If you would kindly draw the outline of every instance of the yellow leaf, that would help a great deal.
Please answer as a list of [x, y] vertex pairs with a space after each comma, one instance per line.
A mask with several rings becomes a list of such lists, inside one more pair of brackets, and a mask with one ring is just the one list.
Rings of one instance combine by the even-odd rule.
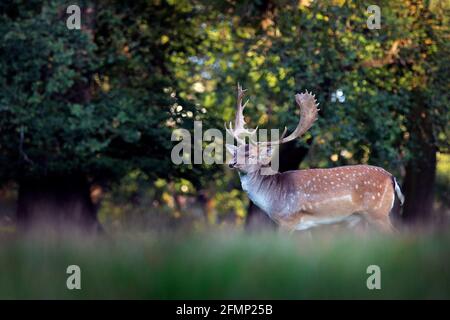
[[160, 39], [161, 43], [161, 44], [165, 44], [169, 42], [170, 40], [170, 38], [166, 35], [162, 35]]

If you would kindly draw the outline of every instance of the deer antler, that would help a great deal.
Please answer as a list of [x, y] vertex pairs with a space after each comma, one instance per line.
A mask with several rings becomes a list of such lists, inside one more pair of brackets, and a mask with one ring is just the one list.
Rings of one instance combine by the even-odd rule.
[[[296, 128], [289, 136], [285, 137], [288, 128], [285, 128], [279, 140], [272, 142], [257, 142], [261, 145], [272, 145], [285, 143], [293, 140], [307, 132], [317, 118], [318, 114], [317, 103], [314, 95], [307, 92], [295, 95], [296, 102], [300, 109], [300, 119]], [[242, 101], [246, 91], [238, 84], [237, 91], [237, 100], [235, 122], [235, 126], [234, 130], [231, 121], [229, 124], [229, 129], [225, 123], [225, 130], [237, 140], [239, 144], [245, 144], [245, 140], [240, 137], [242, 134], [250, 136], [250, 142], [254, 142], [253, 136], [254, 136], [258, 128], [252, 129], [245, 129], [246, 123], [243, 115], [243, 111], [249, 101], [247, 100], [243, 106]]]
[[229, 124], [229, 129], [225, 123], [225, 128], [227, 132], [231, 134], [240, 144], [245, 144], [245, 140], [240, 137], [242, 134], [252, 136], [257, 132], [258, 127], [254, 129], [245, 129], [246, 123], [244, 118], [243, 111], [249, 101], [248, 99], [242, 106], [242, 101], [245, 94], [245, 90], [238, 84], [237, 89], [237, 103], [236, 107], [235, 126], [234, 130], [231, 121]]
[[318, 114], [318, 110], [317, 108], [318, 104], [315, 99], [315, 95], [307, 92], [295, 95], [295, 99], [300, 109], [300, 119], [298, 124], [296, 128], [289, 136], [285, 137], [284, 136], [286, 133], [286, 127], [281, 137], [278, 141], [273, 142], [269, 142], [269, 144], [280, 144], [288, 142], [293, 140], [301, 136], [310, 129], [310, 128], [317, 119]]

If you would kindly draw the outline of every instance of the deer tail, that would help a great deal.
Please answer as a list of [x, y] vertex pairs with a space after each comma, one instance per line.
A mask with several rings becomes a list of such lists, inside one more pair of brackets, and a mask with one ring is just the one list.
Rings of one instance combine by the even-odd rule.
[[397, 182], [396, 178], [393, 175], [392, 178], [393, 184], [395, 191], [395, 192], [401, 204], [402, 205], [403, 205], [405, 198], [400, 188], [400, 187]]

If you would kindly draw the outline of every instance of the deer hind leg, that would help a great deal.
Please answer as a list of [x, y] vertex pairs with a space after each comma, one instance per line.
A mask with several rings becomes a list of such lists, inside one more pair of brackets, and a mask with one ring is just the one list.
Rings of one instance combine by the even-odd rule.
[[367, 217], [369, 224], [373, 226], [378, 230], [384, 233], [391, 233], [395, 232], [395, 228], [393, 226], [391, 222], [388, 214], [383, 214], [378, 215], [370, 214]]
[[366, 215], [366, 218], [369, 223], [375, 227], [380, 231], [386, 233], [392, 233], [396, 231], [396, 230], [392, 224], [391, 220], [389, 215], [393, 205], [395, 194], [394, 196], [394, 191], [392, 187], [389, 187], [393, 190], [386, 191], [378, 206], [369, 210]]

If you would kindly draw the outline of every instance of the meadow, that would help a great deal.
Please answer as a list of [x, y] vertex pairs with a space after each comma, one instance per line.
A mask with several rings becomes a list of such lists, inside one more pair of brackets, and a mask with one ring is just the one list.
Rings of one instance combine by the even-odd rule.
[[[390, 236], [371, 235], [359, 236], [340, 233], [314, 233], [311, 238], [301, 234], [288, 235], [275, 232], [266, 232], [246, 234], [242, 232], [222, 231], [193, 233], [173, 232], [163, 235], [127, 233], [94, 237], [66, 236], [48, 234], [44, 237], [30, 236], [19, 238], [15, 236], [3, 238], [0, 247], [0, 299], [246, 299], [450, 299], [450, 237], [443, 233], [403, 233]], [[68, 290], [66, 286], [66, 268], [74, 264], [81, 268], [81, 290]], [[381, 290], [369, 290], [366, 285], [368, 265], [378, 265], [381, 270]]]

